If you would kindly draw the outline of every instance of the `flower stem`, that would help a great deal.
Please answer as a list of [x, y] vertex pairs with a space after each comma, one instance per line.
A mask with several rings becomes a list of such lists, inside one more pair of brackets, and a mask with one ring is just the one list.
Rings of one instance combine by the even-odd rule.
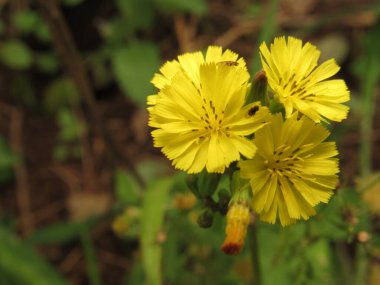
[[250, 251], [252, 260], [253, 280], [253, 284], [256, 285], [261, 285], [262, 283], [261, 277], [260, 262], [259, 254], [258, 239], [257, 233], [258, 229], [256, 222], [256, 221], [254, 223], [250, 225], [249, 229], [250, 233], [250, 243], [249, 241], [250, 247]]

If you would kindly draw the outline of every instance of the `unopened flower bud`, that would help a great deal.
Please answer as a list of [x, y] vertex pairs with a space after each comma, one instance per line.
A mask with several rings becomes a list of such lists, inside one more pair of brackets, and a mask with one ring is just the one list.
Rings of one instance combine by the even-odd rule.
[[226, 190], [221, 190], [218, 194], [218, 206], [219, 212], [223, 214], [223, 215], [227, 215], [226, 214], [228, 210], [228, 205], [230, 201], [231, 197], [230, 193]]
[[213, 215], [210, 210], [206, 210], [198, 217], [197, 221], [198, 225], [203, 228], [208, 228], [212, 226], [213, 220]]
[[247, 97], [246, 103], [248, 104], [254, 102], [260, 102], [262, 106], [267, 106], [269, 105], [269, 101], [267, 93], [267, 89], [268, 81], [265, 73], [262, 69], [254, 75], [252, 82], [251, 92], [250, 93]]
[[228, 254], [238, 254], [241, 250], [244, 244], [248, 226], [250, 221], [250, 209], [246, 203], [235, 202], [230, 205], [227, 215], [226, 238], [221, 248], [224, 253]]

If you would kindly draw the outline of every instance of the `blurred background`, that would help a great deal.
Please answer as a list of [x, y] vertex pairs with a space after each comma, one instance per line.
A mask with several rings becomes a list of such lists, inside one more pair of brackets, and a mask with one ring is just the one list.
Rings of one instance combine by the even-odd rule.
[[[312, 43], [322, 50], [321, 61], [334, 57], [342, 67], [337, 77], [345, 79], [351, 92], [350, 115], [342, 124], [330, 126], [340, 151], [341, 169], [340, 185], [330, 203], [319, 207], [317, 216], [284, 229], [277, 225], [257, 224], [258, 247], [256, 248], [262, 284], [372, 284], [380, 284], [380, 117], [379, 113], [380, 41], [380, 2], [373, 0], [271, 0], [265, 1], [229, 0], [0, 0], [0, 285], [34, 285], [205, 284], [253, 284], [255, 270], [252, 264], [249, 233], [243, 253], [233, 257], [225, 255], [219, 250], [224, 238], [225, 217], [215, 214], [212, 227], [201, 229], [196, 221], [204, 206], [186, 187], [184, 173], [175, 172], [159, 150], [153, 148], [147, 123], [146, 96], [156, 92], [149, 81], [163, 62], [185, 52], [205, 49], [209, 45], [219, 45], [233, 50], [245, 58], [252, 74], [261, 69], [257, 46], [264, 40], [269, 44], [276, 35], [291, 35]], [[228, 180], [222, 180], [219, 187], [228, 189]]]

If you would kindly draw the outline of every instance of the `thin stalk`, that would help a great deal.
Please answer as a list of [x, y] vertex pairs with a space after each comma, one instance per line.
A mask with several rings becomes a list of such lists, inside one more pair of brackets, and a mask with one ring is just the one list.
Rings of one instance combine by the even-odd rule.
[[262, 42], [267, 42], [271, 40], [277, 30], [277, 22], [276, 18], [279, 5], [280, 1], [278, 0], [271, 0], [268, 6], [269, 6], [260, 30], [259, 32], [257, 44], [253, 54], [253, 63], [250, 69], [252, 75], [260, 70], [261, 66], [260, 60], [258, 58], [259, 47]]
[[363, 178], [371, 172], [372, 164], [372, 136], [374, 108], [375, 90], [376, 83], [377, 79], [375, 74], [368, 74], [367, 78], [365, 78], [363, 89], [362, 110], [366, 110], [362, 114], [361, 126], [360, 133], [361, 131], [360, 142], [360, 171]]
[[358, 244], [357, 247], [356, 254], [357, 256], [356, 261], [357, 259], [356, 266], [356, 275], [355, 284], [358, 285], [368, 284], [368, 268], [369, 263], [365, 247], [363, 244]]
[[262, 282], [259, 253], [258, 240], [258, 228], [256, 222], [252, 223], [249, 228], [250, 236], [250, 242], [249, 242], [251, 258], [252, 260], [253, 280], [253, 285], [260, 285], [263, 283]]

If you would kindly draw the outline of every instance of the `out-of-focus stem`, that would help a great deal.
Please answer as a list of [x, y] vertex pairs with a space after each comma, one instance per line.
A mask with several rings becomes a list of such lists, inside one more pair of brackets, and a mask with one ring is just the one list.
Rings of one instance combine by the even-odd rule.
[[256, 222], [252, 223], [249, 228], [250, 243], [249, 241], [250, 248], [250, 252], [252, 261], [253, 279], [253, 284], [256, 285], [260, 285], [262, 284], [261, 273], [260, 263], [258, 241], [258, 228]]

